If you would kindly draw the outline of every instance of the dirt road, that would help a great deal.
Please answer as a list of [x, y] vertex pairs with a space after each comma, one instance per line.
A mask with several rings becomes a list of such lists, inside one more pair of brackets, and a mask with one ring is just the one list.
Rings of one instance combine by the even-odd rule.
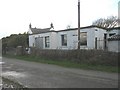
[[25, 86], [29, 87], [30, 88], [117, 88], [118, 86], [118, 74], [116, 73], [109, 73], [97, 71], [76, 69], [66, 68], [54, 65], [44, 64], [34, 62], [30, 62], [14, 59], [3, 58], [2, 62], [2, 75], [7, 78], [14, 80]]

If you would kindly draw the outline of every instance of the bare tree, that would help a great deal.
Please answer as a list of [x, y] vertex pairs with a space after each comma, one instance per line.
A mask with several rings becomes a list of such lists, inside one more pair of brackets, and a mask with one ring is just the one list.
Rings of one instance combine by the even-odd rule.
[[105, 19], [106, 18], [101, 18], [93, 22], [92, 25], [95, 25], [106, 28], [112, 28], [117, 26], [119, 21], [118, 17], [116, 16], [109, 16], [109, 17]]

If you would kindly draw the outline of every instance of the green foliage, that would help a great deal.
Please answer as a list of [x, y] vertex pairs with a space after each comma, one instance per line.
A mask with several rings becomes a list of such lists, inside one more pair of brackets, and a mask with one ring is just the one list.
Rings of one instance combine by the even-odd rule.
[[24, 33], [25, 34], [20, 34], [16, 35], [18, 34], [13, 34], [8, 37], [4, 38], [2, 38], [2, 43], [3, 47], [15, 47], [20, 46], [27, 47], [28, 45], [28, 34]]
[[3, 53], [6, 53], [7, 48], [12, 47], [16, 48], [18, 46], [28, 47], [28, 34], [26, 33], [22, 34], [12, 34], [8, 37], [6, 37], [2, 38], [2, 49]]
[[111, 52], [100, 50], [82, 50], [84, 49], [78, 50], [49, 50], [51, 49], [47, 50], [40, 50], [36, 48], [31, 48], [31, 55], [43, 57], [45, 57], [53, 60], [57, 58], [57, 60], [64, 60], [64, 59], [78, 63], [84, 63], [96, 65], [101, 65], [114, 66], [118, 66], [118, 57], [120, 53]]
[[116, 72], [114, 73], [120, 72], [119, 70], [118, 72], [119, 68], [118, 70], [119, 67], [115, 66], [110, 65], [112, 66], [103, 65], [101, 64], [102, 65], [98, 64], [100, 65], [96, 65], [89, 63], [90, 64], [86, 63], [77, 63], [73, 61], [63, 59], [59, 60], [55, 59], [51, 59], [43, 57], [31, 55], [16, 56], [10, 55], [4, 55], [4, 57], [12, 58], [16, 58], [16, 59], [28, 61], [32, 62], [36, 62], [48, 64], [52, 64], [61, 66], [69, 68], [77, 68], [89, 70], [95, 70], [109, 72]]

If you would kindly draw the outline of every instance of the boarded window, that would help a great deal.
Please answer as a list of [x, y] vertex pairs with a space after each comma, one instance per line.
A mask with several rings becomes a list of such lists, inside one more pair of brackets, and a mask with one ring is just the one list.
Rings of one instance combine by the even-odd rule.
[[50, 47], [50, 43], [49, 36], [48, 36], [46, 37], [45, 38], [45, 47], [48, 48]]
[[38, 48], [43, 49], [43, 37], [37, 37], [35, 40], [35, 46]]
[[62, 42], [62, 46], [67, 46], [67, 35], [65, 34], [66, 35], [61, 35], [61, 42], [62, 40], [61, 44]]
[[81, 32], [80, 35], [80, 44], [83, 45], [87, 45], [87, 32]]

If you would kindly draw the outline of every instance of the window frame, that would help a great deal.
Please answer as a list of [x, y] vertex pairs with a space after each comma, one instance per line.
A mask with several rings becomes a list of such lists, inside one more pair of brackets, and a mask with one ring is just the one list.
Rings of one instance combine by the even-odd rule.
[[110, 33], [109, 36], [110, 37], [116, 34], [117, 33]]
[[[80, 32], [80, 45], [83, 46], [87, 46], [87, 36], [87, 32]], [[86, 35], [84, 35], [85, 33]], [[82, 34], [83, 34], [83, 35], [82, 36]], [[85, 44], [84, 45], [84, 43], [85, 43]]]
[[47, 36], [45, 38], [45, 48], [49, 48], [50, 46], [50, 38], [51, 37]]
[[67, 46], [67, 34], [63, 34], [62, 36], [61, 34], [61, 45], [63, 46]]

